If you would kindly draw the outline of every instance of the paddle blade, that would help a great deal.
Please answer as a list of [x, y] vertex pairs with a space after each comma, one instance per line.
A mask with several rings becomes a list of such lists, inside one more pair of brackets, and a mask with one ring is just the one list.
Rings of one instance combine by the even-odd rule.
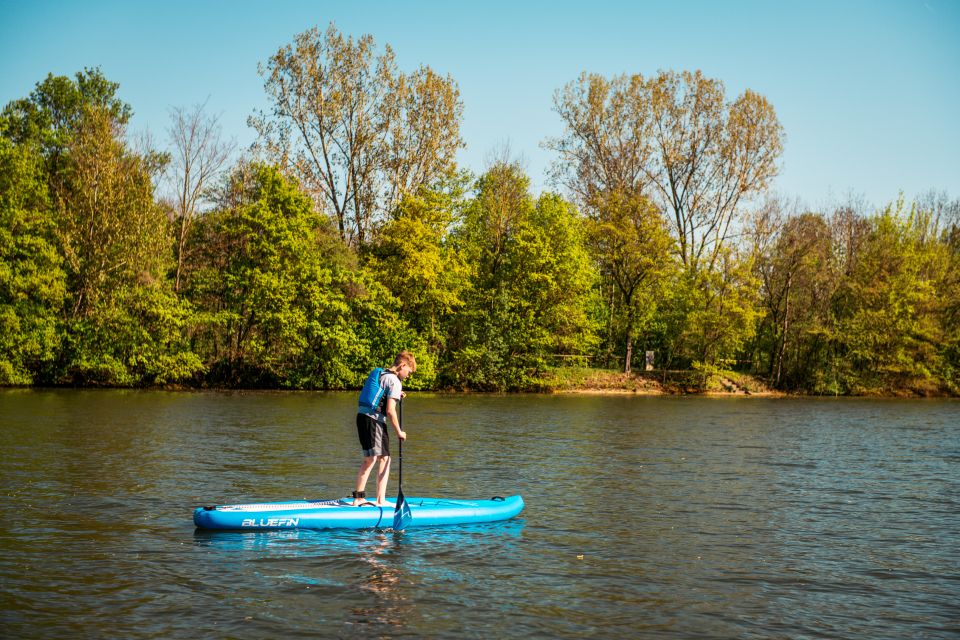
[[400, 531], [406, 528], [412, 520], [412, 513], [410, 507], [405, 498], [401, 489], [399, 492], [395, 507], [393, 526], [393, 530]]

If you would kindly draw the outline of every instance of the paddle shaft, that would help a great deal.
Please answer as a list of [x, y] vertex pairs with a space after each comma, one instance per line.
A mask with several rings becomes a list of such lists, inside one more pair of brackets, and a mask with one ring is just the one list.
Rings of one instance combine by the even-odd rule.
[[[402, 493], [402, 439], [398, 437], [398, 493]], [[402, 409], [402, 398], [398, 403], [398, 420], [401, 432], [403, 430]]]

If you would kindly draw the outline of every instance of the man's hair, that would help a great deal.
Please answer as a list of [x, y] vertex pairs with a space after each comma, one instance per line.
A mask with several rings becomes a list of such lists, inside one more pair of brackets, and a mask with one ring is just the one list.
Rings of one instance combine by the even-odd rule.
[[408, 365], [412, 373], [415, 372], [417, 366], [414, 355], [410, 351], [404, 350], [397, 354], [393, 367], [398, 367], [404, 364]]

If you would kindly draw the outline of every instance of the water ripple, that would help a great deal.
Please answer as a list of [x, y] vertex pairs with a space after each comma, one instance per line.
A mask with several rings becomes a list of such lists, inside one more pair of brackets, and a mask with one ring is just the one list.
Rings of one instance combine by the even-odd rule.
[[205, 503], [330, 497], [348, 492], [357, 466], [352, 394], [307, 394], [16, 391], [0, 393], [0, 495], [0, 623], [8, 637], [242, 638], [383, 636], [404, 637], [904, 638], [958, 637], [956, 602], [960, 602], [960, 433], [956, 402], [776, 400], [733, 401], [685, 398], [411, 395], [404, 415], [411, 438], [404, 450], [404, 492], [462, 498], [523, 493], [528, 508], [509, 523], [405, 531], [194, 532], [190, 519], [193, 506]]

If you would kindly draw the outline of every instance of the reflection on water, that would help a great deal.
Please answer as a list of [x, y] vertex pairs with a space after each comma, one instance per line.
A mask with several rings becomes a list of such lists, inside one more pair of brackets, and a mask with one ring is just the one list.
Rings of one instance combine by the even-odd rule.
[[349, 493], [358, 460], [353, 423], [354, 394], [268, 393], [178, 393], [119, 391], [0, 391], [0, 518], [0, 619], [5, 637], [343, 637], [347, 636], [486, 637], [944, 637], [957, 633], [956, 604], [960, 599], [960, 403], [946, 401], [786, 400], [684, 398], [412, 395], [405, 407], [404, 492], [466, 498], [523, 493], [527, 505], [522, 517], [506, 523], [385, 531], [198, 532], [192, 528], [192, 508], [198, 504], [337, 497]]

